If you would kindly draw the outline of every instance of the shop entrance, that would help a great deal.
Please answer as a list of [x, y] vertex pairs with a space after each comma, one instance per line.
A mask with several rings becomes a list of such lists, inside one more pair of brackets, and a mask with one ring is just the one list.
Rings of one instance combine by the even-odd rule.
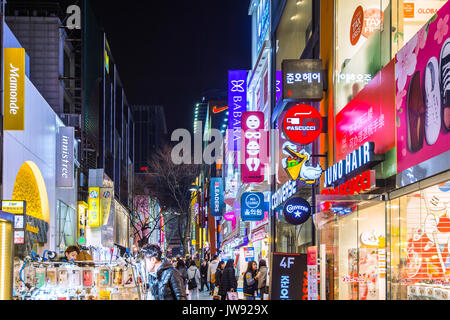
[[328, 300], [386, 300], [386, 200], [380, 195], [359, 195], [353, 196], [321, 195], [316, 197], [317, 207], [314, 222], [318, 232], [319, 254], [321, 263], [320, 268], [321, 279], [325, 279], [320, 286], [320, 296]]

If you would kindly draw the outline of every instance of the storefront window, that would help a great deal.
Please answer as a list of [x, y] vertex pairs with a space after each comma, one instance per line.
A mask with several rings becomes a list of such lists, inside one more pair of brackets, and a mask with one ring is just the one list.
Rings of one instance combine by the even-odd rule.
[[309, 219], [304, 223], [300, 225], [294, 225], [290, 224], [284, 219], [283, 214], [283, 208], [281, 207], [277, 209], [276, 238], [277, 236], [276, 250], [277, 252], [292, 253], [307, 253], [307, 248], [312, 245], [312, 218]]
[[449, 250], [450, 242], [450, 214], [449, 210], [450, 204], [450, 180], [406, 195], [391, 201], [390, 205], [391, 213], [391, 252], [390, 299], [427, 300], [442, 299], [447, 300], [450, 292], [450, 254]]
[[277, 45], [276, 60], [276, 70], [281, 70], [281, 64], [284, 59], [299, 59], [305, 47], [308, 40], [311, 36], [312, 32], [312, 28], [311, 24], [312, 20], [312, 12], [313, 0], [287, 0], [283, 14], [276, 32]]
[[58, 219], [57, 228], [57, 241], [56, 245], [58, 253], [63, 253], [67, 247], [76, 244], [75, 238], [76, 232], [76, 217], [75, 210], [63, 202], [58, 200], [57, 203], [57, 215]]

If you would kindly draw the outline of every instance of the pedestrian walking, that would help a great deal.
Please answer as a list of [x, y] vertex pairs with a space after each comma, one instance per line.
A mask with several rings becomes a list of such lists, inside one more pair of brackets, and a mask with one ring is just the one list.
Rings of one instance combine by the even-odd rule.
[[210, 263], [208, 267], [208, 269], [207, 278], [210, 285], [210, 295], [212, 295], [214, 291], [215, 283], [215, 273], [219, 262], [219, 258], [217, 254], [213, 256], [213, 260]]
[[258, 282], [257, 277], [255, 280], [255, 278], [257, 274], [257, 263], [254, 261], [249, 261], [248, 264], [247, 269], [244, 275], [244, 284], [243, 288], [244, 296], [246, 300], [255, 300], [255, 295], [258, 289]]
[[221, 276], [221, 280], [219, 288], [219, 295], [221, 296], [221, 300], [226, 300], [227, 294], [229, 292], [237, 292], [237, 281], [234, 266], [234, 261], [233, 259], [229, 259], [226, 263], [223, 271]]
[[221, 283], [223, 270], [225, 265], [225, 263], [224, 261], [220, 261], [217, 267], [215, 275], [215, 286], [213, 294], [213, 299], [218, 299], [220, 300], [219, 290], [220, 290]]
[[188, 288], [189, 292], [188, 296], [188, 300], [200, 300], [199, 297], [199, 289], [201, 281], [200, 278], [200, 272], [195, 263], [195, 261], [191, 260], [190, 265], [187, 271], [188, 279]]
[[155, 300], [186, 300], [186, 294], [184, 284], [181, 276], [167, 259], [162, 259], [162, 252], [160, 247], [154, 244], [150, 244], [142, 249], [145, 257], [145, 264], [146, 270], [149, 275], [148, 281], [151, 294]]
[[264, 300], [264, 295], [266, 291], [267, 273], [267, 268], [266, 261], [262, 258], [259, 262], [259, 267], [258, 272], [255, 278], [258, 280], [258, 287], [260, 295], [260, 300]]
[[176, 269], [180, 274], [183, 280], [184, 285], [186, 286], [188, 278], [187, 272], [187, 268], [184, 262], [180, 257], [177, 261], [176, 268]]
[[203, 260], [200, 267], [201, 282], [201, 286], [200, 291], [203, 291], [204, 286], [206, 286], [206, 290], [210, 291], [209, 290], [209, 287], [207, 278], [208, 270], [208, 264], [206, 260]]

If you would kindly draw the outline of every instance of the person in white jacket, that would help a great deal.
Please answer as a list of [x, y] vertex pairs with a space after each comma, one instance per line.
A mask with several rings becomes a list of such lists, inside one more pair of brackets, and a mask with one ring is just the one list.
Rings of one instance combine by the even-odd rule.
[[215, 286], [215, 275], [219, 261], [219, 258], [217, 254], [213, 256], [213, 258], [208, 267], [207, 278], [209, 284], [210, 282], [210, 295], [213, 295], [214, 290]]
[[200, 272], [196, 265], [194, 260], [191, 260], [190, 265], [187, 271], [188, 279], [188, 286], [191, 279], [194, 279], [197, 285], [195, 288], [188, 290], [190, 291], [188, 295], [188, 300], [200, 300], [199, 297], [199, 288], [201, 284], [200, 276]]

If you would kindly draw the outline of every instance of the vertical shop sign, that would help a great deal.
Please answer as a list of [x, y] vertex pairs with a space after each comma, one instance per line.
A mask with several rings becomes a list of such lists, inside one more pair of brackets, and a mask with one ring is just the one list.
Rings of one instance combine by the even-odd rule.
[[307, 257], [308, 287], [308, 300], [318, 300], [318, 286], [317, 275], [318, 271], [317, 264], [317, 247], [315, 246], [311, 246], [313, 247], [308, 247], [307, 252]]
[[242, 122], [241, 126], [242, 130], [241, 169], [241, 178], [243, 183], [260, 183], [264, 181], [265, 157], [266, 144], [262, 141], [265, 141], [266, 137], [264, 129], [264, 113], [259, 111], [253, 112], [244, 112], [242, 115]]
[[100, 201], [100, 188], [98, 187], [90, 187], [89, 189], [88, 206], [88, 225], [91, 227], [100, 227], [102, 223], [102, 219]]
[[102, 218], [103, 224], [106, 224], [108, 221], [111, 209], [111, 201], [112, 203], [114, 189], [111, 187], [102, 187], [104, 188], [100, 188], [100, 203], [102, 215]]
[[244, 247], [244, 254], [245, 260], [246, 262], [250, 261], [254, 261], [254, 247]]
[[307, 254], [281, 253], [272, 253], [272, 259], [270, 281], [271, 295], [270, 300], [302, 300], [303, 294], [303, 284], [306, 279], [307, 269]]
[[211, 192], [210, 194], [211, 200], [210, 202], [211, 206], [210, 211], [211, 216], [216, 216], [214, 217], [222, 216], [223, 214], [224, 193], [223, 186], [223, 179], [221, 178], [211, 178], [210, 187]]
[[242, 113], [246, 111], [247, 99], [247, 70], [230, 70], [228, 73], [228, 95], [229, 115], [228, 126], [229, 132], [228, 141], [228, 150], [232, 151], [236, 151], [240, 150], [241, 134], [241, 119]]
[[264, 194], [260, 192], [246, 192], [242, 194], [241, 201], [241, 217], [243, 221], [260, 221], [264, 219]]
[[276, 72], [276, 102], [277, 104], [280, 98], [281, 98], [282, 92], [282, 71], [278, 70]]
[[323, 97], [324, 86], [322, 72], [322, 61], [319, 59], [305, 59], [295, 60], [290, 59], [282, 61], [282, 98], [287, 101], [304, 100], [320, 101]]
[[4, 48], [4, 113], [3, 130], [12, 130], [23, 131], [25, 124], [25, 48]]
[[74, 127], [60, 127], [57, 136], [57, 142], [56, 149], [57, 153], [56, 158], [56, 169], [57, 173], [56, 178], [56, 186], [63, 188], [73, 188], [74, 184]]

